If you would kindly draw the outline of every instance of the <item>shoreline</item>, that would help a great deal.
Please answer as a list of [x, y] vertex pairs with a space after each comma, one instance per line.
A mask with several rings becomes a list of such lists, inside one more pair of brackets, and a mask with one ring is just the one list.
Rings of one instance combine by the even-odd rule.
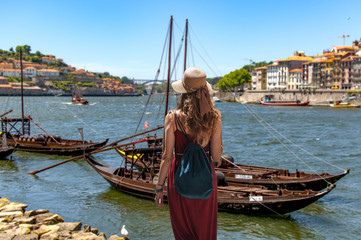
[[27, 204], [12, 202], [5, 198], [0, 197], [0, 239], [8, 240], [17, 239], [31, 240], [50, 239], [69, 239], [82, 240], [86, 239], [93, 240], [130, 240], [126, 237], [120, 237], [117, 235], [111, 235], [108, 239], [103, 232], [97, 233], [100, 231], [96, 228], [92, 228], [88, 225], [82, 224], [82, 222], [64, 222], [63, 218], [57, 214], [49, 213], [49, 210], [43, 209], [26, 211]]

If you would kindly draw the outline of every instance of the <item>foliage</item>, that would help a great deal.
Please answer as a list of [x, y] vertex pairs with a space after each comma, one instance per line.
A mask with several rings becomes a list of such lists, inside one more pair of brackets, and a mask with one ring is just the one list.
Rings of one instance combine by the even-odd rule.
[[222, 77], [216, 77], [214, 78], [207, 78], [208, 83], [210, 83], [212, 85], [216, 85]]
[[121, 80], [122, 80], [122, 83], [127, 84], [133, 84], [134, 81], [125, 76], [123, 76]]
[[229, 73], [222, 77], [218, 83], [217, 86], [219, 89], [224, 90], [231, 88], [235, 88], [239, 86], [242, 86], [244, 83], [252, 81], [251, 80], [251, 76], [249, 72], [245, 69], [242, 68]]
[[17, 46], [16, 48], [16, 52], [19, 53], [20, 51], [20, 49], [22, 49], [23, 53], [28, 54], [30, 54], [31, 51], [31, 47], [28, 45], [25, 45], [21, 46]]
[[266, 61], [259, 62], [255, 62], [251, 60], [251, 64], [245, 65], [244, 64], [243, 69], [247, 70], [250, 74], [254, 68], [256, 68], [266, 66], [273, 63], [272, 61], [267, 63]]
[[139, 92], [145, 93], [146, 91], [145, 86], [144, 85], [138, 84], [139, 85], [135, 85], [134, 88]]

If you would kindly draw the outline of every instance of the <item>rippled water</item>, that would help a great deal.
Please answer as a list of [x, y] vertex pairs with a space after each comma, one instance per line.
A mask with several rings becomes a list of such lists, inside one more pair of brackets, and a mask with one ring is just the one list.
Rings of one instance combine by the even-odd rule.
[[[224, 153], [233, 156], [237, 163], [308, 171], [339, 173], [344, 169], [351, 168], [350, 174], [340, 180], [334, 190], [317, 202], [305, 208], [285, 216], [260, 217], [226, 213], [219, 213], [218, 222], [218, 239], [358, 239], [361, 233], [360, 225], [361, 217], [360, 167], [361, 149], [360, 145], [361, 127], [361, 109], [340, 109], [309, 107], [273, 107], [257, 105], [245, 105], [233, 103], [215, 103], [222, 113]], [[121, 226], [125, 224], [130, 234], [130, 239], [172, 239], [172, 233], [167, 205], [164, 209], [156, 208], [153, 202], [124, 194], [115, 190], [83, 160], [68, 163], [32, 176], [28, 172], [43, 168], [68, 158], [64, 157], [16, 152], [10, 160], [0, 161], [0, 196], [10, 200], [29, 204], [28, 209], [48, 209], [52, 212], [60, 214], [66, 221], [79, 221], [98, 228], [108, 236], [120, 233]], [[91, 104], [87, 106], [72, 106], [68, 97], [27, 97], [25, 110], [35, 121], [52, 134], [59, 134], [64, 138], [80, 139], [78, 128], [83, 127], [86, 140], [100, 141], [107, 137], [112, 141], [126, 137], [134, 133], [147, 99], [146, 97], [125, 98], [115, 97], [87, 97]], [[142, 130], [145, 121], [149, 122], [151, 128], [156, 127], [165, 111], [154, 103], [140, 124], [139, 130]], [[16, 113], [20, 108], [19, 98], [14, 97], [0, 97], [0, 113], [13, 108]], [[99, 160], [110, 166], [120, 166], [121, 160], [114, 150], [96, 155]], [[33, 133], [41, 133], [41, 130], [33, 128]], [[155, 96], [153, 100], [160, 100], [163, 96]], [[171, 98], [171, 108], [175, 103], [175, 98]], [[314, 154], [317, 158], [309, 156], [306, 152]], [[283, 144], [279, 143], [278, 139], [282, 140]]]

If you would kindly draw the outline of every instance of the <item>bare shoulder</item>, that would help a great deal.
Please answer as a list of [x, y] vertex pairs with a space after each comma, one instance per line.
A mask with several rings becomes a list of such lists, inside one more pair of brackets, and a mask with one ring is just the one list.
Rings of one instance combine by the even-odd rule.
[[175, 123], [175, 110], [170, 110], [167, 114], [165, 118], [164, 127], [166, 128], [170, 128], [174, 129], [175, 126], [174, 121]]

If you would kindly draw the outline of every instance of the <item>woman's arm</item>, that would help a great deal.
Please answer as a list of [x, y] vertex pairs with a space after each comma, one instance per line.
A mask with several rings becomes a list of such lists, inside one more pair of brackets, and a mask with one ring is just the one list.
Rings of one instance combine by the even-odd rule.
[[160, 207], [163, 207], [163, 192], [161, 192], [163, 188], [168, 172], [169, 169], [172, 163], [173, 157], [173, 151], [175, 143], [175, 137], [174, 133], [175, 129], [174, 118], [174, 114], [175, 113], [169, 112], [165, 118], [164, 129], [163, 150], [162, 159], [159, 172], [158, 182], [156, 186], [156, 198], [155, 196], [156, 205]]
[[222, 123], [220, 115], [219, 117], [215, 122], [212, 132], [211, 141], [211, 153], [213, 161], [217, 162], [217, 166], [220, 166], [222, 162], [221, 160], [221, 156], [223, 152], [222, 135]]

